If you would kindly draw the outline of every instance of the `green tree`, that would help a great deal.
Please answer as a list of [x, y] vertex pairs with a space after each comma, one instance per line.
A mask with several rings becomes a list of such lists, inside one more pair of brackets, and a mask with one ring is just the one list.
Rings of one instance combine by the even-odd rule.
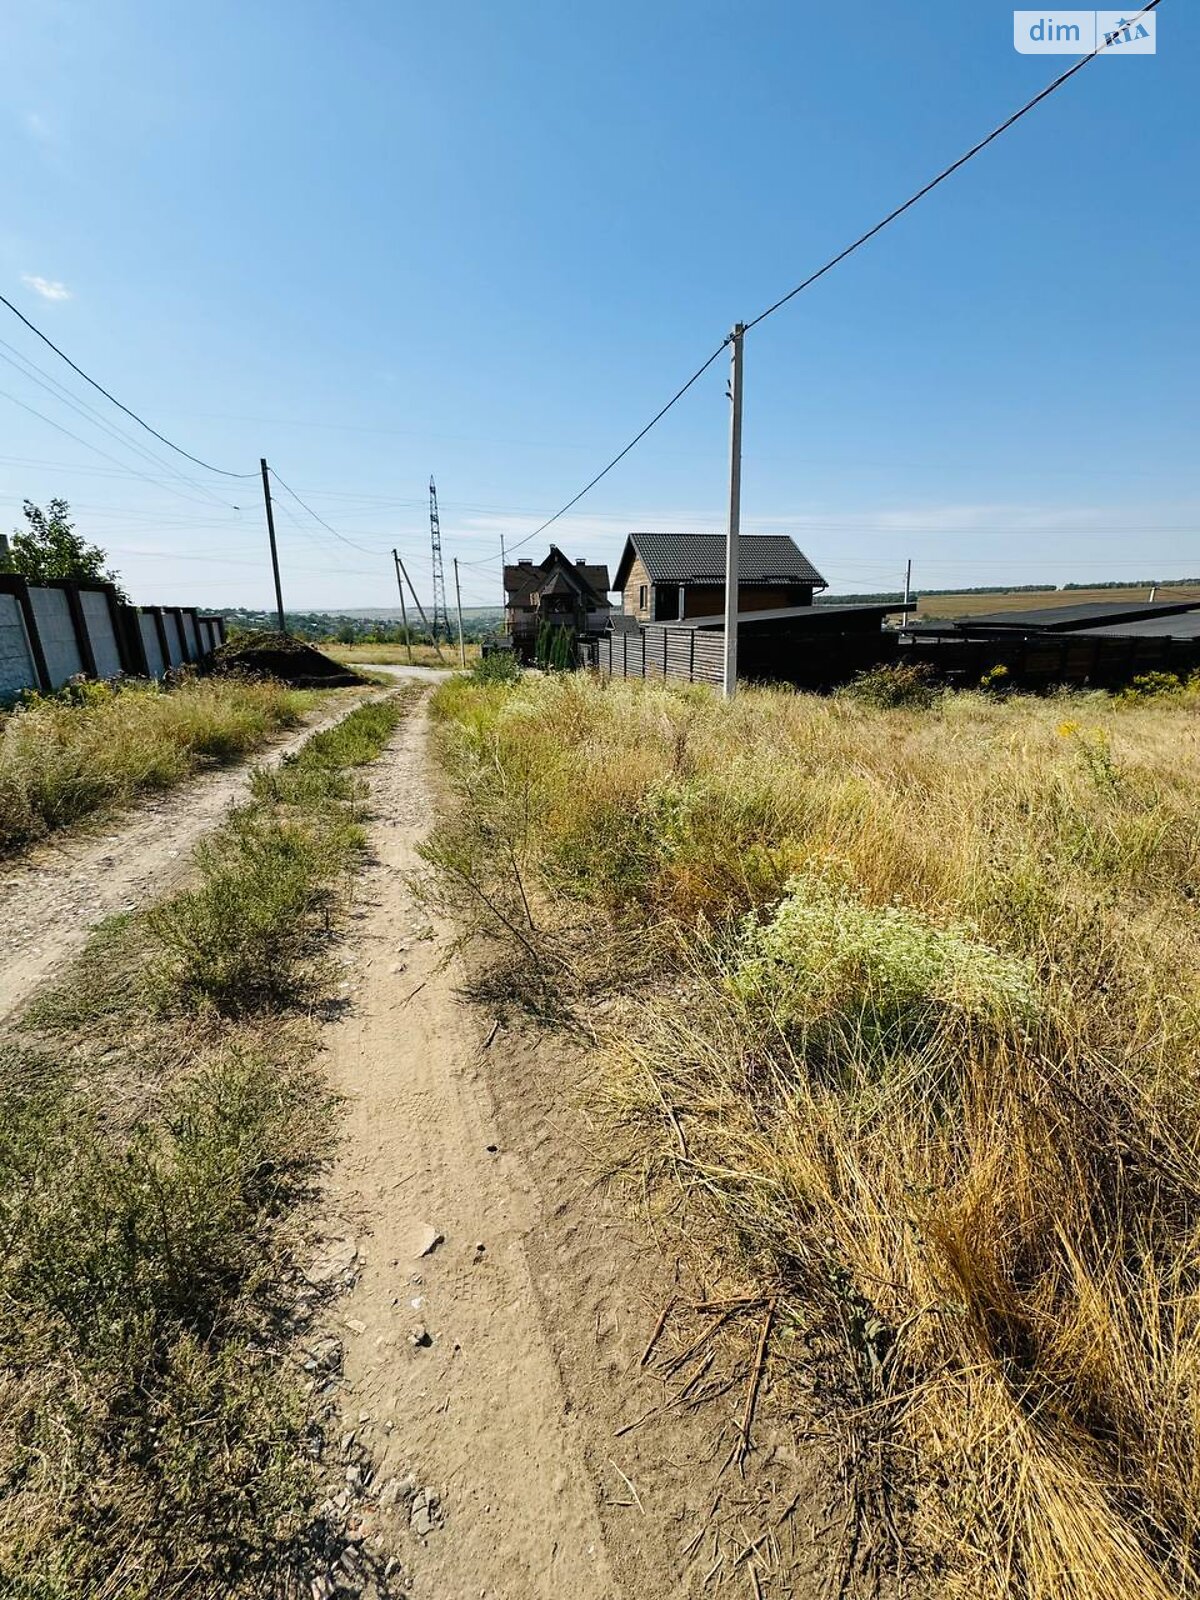
[[35, 583], [56, 579], [73, 579], [80, 582], [100, 582], [114, 584], [122, 601], [128, 600], [121, 587], [119, 575], [108, 568], [106, 554], [100, 547], [88, 544], [75, 530], [70, 518], [70, 509], [67, 500], [55, 498], [49, 501], [45, 510], [26, 499], [23, 505], [26, 528], [14, 530], [5, 569]]

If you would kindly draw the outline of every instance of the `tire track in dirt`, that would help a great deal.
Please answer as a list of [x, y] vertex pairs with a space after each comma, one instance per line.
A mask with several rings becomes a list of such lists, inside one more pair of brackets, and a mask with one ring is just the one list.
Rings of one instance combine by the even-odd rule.
[[367, 696], [340, 698], [335, 708], [309, 718], [295, 733], [268, 743], [243, 763], [196, 774], [175, 788], [135, 802], [132, 808], [52, 837], [0, 866], [0, 1022], [12, 1014], [85, 943], [91, 927], [117, 912], [140, 908], [172, 888], [187, 872], [194, 844], [218, 825], [225, 811], [244, 797], [253, 766], [275, 766], [317, 732], [335, 724]]
[[[360, 879], [360, 904], [345, 943], [346, 1009], [326, 1035], [331, 1086], [345, 1098], [342, 1147], [324, 1192], [325, 1232], [357, 1256], [358, 1281], [332, 1312], [331, 1329], [344, 1344], [343, 1423], [371, 1452], [379, 1501], [378, 1531], [413, 1575], [413, 1600], [559, 1600], [654, 1600], [714, 1593], [717, 1565], [740, 1597], [752, 1592], [749, 1569], [713, 1561], [718, 1545], [734, 1553], [757, 1533], [779, 1482], [817, 1494], [789, 1453], [765, 1437], [744, 1479], [722, 1471], [731, 1417], [740, 1410], [741, 1383], [725, 1405], [692, 1412], [664, 1407], [664, 1384], [640, 1361], [659, 1309], [674, 1291], [666, 1263], [594, 1182], [596, 1152], [580, 1149], [592, 1136], [575, 1096], [588, 1067], [575, 1044], [532, 1029], [492, 1030], [490, 1016], [463, 997], [464, 967], [444, 953], [452, 928], [432, 927], [406, 882], [436, 808], [425, 714], [415, 711], [372, 774], [372, 863]], [[814, 1595], [804, 1559], [789, 1566], [787, 1587], [775, 1589], [764, 1568], [761, 1594]], [[720, 1495], [732, 1523], [719, 1533], [711, 1509]], [[430, 1528], [425, 1488], [433, 1492], [443, 1518]]]

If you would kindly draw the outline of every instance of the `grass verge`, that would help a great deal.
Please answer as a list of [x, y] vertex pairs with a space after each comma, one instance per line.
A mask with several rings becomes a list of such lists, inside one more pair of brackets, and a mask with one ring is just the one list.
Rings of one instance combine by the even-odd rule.
[[195, 884], [144, 914], [117, 919], [100, 930], [78, 964], [25, 1014], [20, 1032], [0, 1049], [0, 1593], [36, 1600], [243, 1597], [308, 1593], [312, 1556], [328, 1539], [314, 1502], [314, 1431], [301, 1373], [284, 1355], [297, 1324], [297, 1252], [304, 1246], [305, 1204], [334, 1135], [334, 1108], [312, 1064], [317, 1026], [293, 1000], [328, 993], [319, 951], [362, 848], [363, 781], [354, 770], [379, 755], [413, 697], [403, 694], [359, 708], [273, 771], [255, 774], [253, 797], [197, 852]]
[[[361, 663], [388, 665], [410, 665], [407, 647], [401, 643], [370, 644], [365, 642], [352, 644], [331, 643], [320, 646], [324, 653], [345, 664], [356, 666]], [[457, 671], [460, 665], [457, 640], [443, 643], [441, 657], [431, 644], [413, 644], [411, 664]], [[468, 665], [481, 658], [480, 644], [468, 642], [465, 648]]]
[[140, 794], [177, 785], [204, 762], [229, 762], [245, 756], [277, 731], [296, 726], [314, 697], [270, 683], [231, 679], [187, 679], [170, 689], [153, 684], [84, 684], [67, 696], [34, 697], [16, 710], [0, 713], [0, 854], [10, 852], [96, 812], [126, 802]]
[[439, 688], [434, 703], [456, 801], [428, 846], [434, 894], [513, 951], [514, 986], [569, 995], [594, 1019], [598, 985], [617, 996], [616, 1022], [605, 1029], [609, 1114], [623, 1131], [632, 1164], [709, 1283], [772, 1303], [770, 1371], [777, 1397], [803, 1425], [831, 1432], [849, 1469], [845, 1565], [891, 1563], [948, 1595], [1103, 1600], [1198, 1593], [1200, 1573], [1200, 1120], [1195, 1063], [1199, 1038], [1200, 728], [1196, 690], [1036, 699], [940, 694], [918, 708], [762, 690], [723, 704], [705, 689], [597, 682], [578, 675], [494, 686], [459, 678]]

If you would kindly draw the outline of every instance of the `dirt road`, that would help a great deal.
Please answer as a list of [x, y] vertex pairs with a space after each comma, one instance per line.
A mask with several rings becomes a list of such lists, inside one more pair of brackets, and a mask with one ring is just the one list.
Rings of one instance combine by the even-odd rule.
[[[660, 1354], [684, 1352], [695, 1331], [667, 1323], [651, 1363], [641, 1359], [667, 1300], [696, 1297], [595, 1180], [602, 1141], [587, 1112], [589, 1059], [560, 1036], [525, 1025], [502, 1028], [463, 996], [464, 968], [447, 954], [453, 929], [432, 926], [407, 884], [438, 802], [424, 708], [407, 717], [371, 777], [370, 855], [342, 944], [344, 1010], [326, 1030], [325, 1070], [344, 1100], [343, 1139], [321, 1203], [323, 1247], [336, 1262], [353, 1263], [354, 1286], [328, 1312], [344, 1351], [341, 1436], [370, 1451], [376, 1530], [401, 1558], [416, 1600], [653, 1600], [713, 1594], [815, 1595], [793, 1547], [798, 1534], [798, 1466], [762, 1428], [744, 1477], [727, 1466], [746, 1390], [744, 1364], [725, 1373], [712, 1345], [673, 1370], [656, 1366]], [[0, 1016], [16, 1007], [82, 943], [91, 921], [160, 896], [185, 872], [191, 847], [243, 790], [245, 769], [215, 774], [133, 812], [101, 836], [67, 838], [2, 873]], [[271, 751], [276, 760], [314, 731], [311, 726]]]
[[418, 1597], [654, 1599], [701, 1593], [706, 1575], [735, 1579], [734, 1593], [751, 1594], [753, 1562], [734, 1567], [735, 1554], [755, 1537], [783, 1461], [777, 1451], [761, 1450], [747, 1479], [721, 1474], [732, 1414], [741, 1410], [741, 1392], [698, 1412], [664, 1409], [665, 1387], [639, 1362], [672, 1283], [660, 1257], [646, 1254], [621, 1205], [609, 1205], [594, 1183], [596, 1151], [575, 1092], [588, 1067], [552, 1035], [498, 1030], [463, 998], [458, 960], [445, 964], [445, 929], [432, 929], [404, 882], [434, 811], [426, 720], [414, 714], [374, 773], [376, 861], [364, 884], [360, 918], [348, 943], [349, 1012], [329, 1037], [330, 1076], [348, 1102], [342, 1154], [329, 1186], [330, 1232], [355, 1239], [363, 1268], [356, 1287], [339, 1305], [337, 1331], [346, 1343], [346, 1423], [375, 1454], [379, 1483], [410, 1481], [436, 1495], [442, 1520], [418, 1539], [409, 1503], [389, 1531], [407, 1551]]
[[244, 796], [251, 764], [275, 765], [315, 732], [340, 720], [361, 696], [340, 694], [337, 703], [306, 722], [298, 732], [270, 743], [251, 762], [199, 774], [173, 790], [138, 803], [133, 810], [115, 815], [96, 829], [86, 827], [60, 834], [0, 866], [0, 1021], [12, 1013], [84, 944], [91, 926], [121, 910], [139, 908], [165, 893], [186, 871], [194, 844], [217, 825], [226, 809]]

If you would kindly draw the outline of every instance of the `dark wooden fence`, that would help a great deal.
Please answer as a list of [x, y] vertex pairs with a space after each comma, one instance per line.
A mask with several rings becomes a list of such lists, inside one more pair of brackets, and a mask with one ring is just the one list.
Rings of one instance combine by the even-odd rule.
[[926, 664], [938, 678], [962, 686], [974, 686], [987, 673], [1002, 665], [1014, 688], [1038, 690], [1060, 685], [1115, 689], [1146, 673], [1167, 672], [1183, 678], [1200, 668], [1200, 640], [1146, 635], [1061, 634], [1019, 635], [994, 634], [987, 637], [960, 637], [910, 632], [898, 635], [900, 661]]
[[[890, 633], [820, 634], [744, 630], [739, 638], [739, 678], [763, 682], [784, 682], [811, 689], [829, 688], [847, 680], [856, 673], [895, 659], [895, 635]], [[724, 630], [717, 629], [674, 628], [667, 626], [646, 628], [638, 633], [606, 634], [598, 643], [593, 664], [605, 675], [620, 677], [671, 678], [720, 686], [723, 682]]]
[[[1013, 688], [1040, 690], [1059, 685], [1115, 689], [1148, 672], [1170, 672], [1182, 678], [1200, 669], [1200, 640], [1151, 636], [1084, 635], [1077, 633], [1029, 635], [999, 633], [985, 637], [898, 631], [841, 633], [745, 630], [739, 639], [739, 678], [750, 681], [783, 682], [812, 691], [832, 688], [875, 666], [900, 662], [926, 665], [938, 679], [960, 687], [973, 687], [991, 670], [1002, 665]], [[607, 676], [705, 682], [719, 686], [723, 678], [723, 631], [660, 626], [633, 633], [608, 634], [588, 650], [585, 662]]]

